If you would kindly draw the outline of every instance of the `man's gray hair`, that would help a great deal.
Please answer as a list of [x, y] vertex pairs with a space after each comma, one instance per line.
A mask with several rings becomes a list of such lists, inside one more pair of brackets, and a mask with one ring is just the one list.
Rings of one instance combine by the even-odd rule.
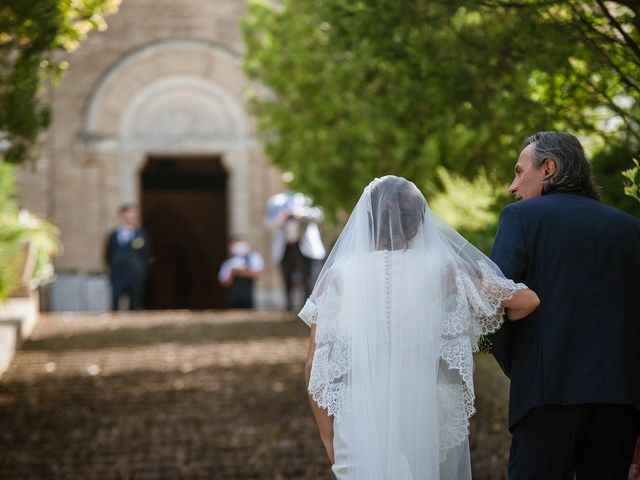
[[569, 133], [552, 131], [542, 131], [532, 135], [524, 141], [523, 148], [533, 143], [533, 162], [536, 167], [541, 167], [546, 159], [550, 159], [555, 162], [556, 168], [553, 174], [543, 181], [542, 193], [557, 192], [577, 193], [598, 200], [600, 199], [600, 192], [595, 183], [590, 165], [585, 156], [583, 148], [578, 139]]

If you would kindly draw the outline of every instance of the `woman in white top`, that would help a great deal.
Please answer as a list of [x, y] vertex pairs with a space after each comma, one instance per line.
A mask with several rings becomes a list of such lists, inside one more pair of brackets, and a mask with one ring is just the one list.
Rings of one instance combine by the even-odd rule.
[[468, 439], [469, 419], [474, 412], [473, 358], [478, 336], [498, 330], [505, 314], [511, 320], [522, 319], [540, 304], [537, 295], [525, 286], [506, 279], [495, 265], [430, 210], [424, 197], [414, 184], [401, 177], [387, 176], [375, 180], [366, 187], [321, 272], [312, 294], [299, 315], [311, 327], [310, 344], [306, 372], [311, 406], [336, 477], [340, 480], [392, 480], [471, 479]]

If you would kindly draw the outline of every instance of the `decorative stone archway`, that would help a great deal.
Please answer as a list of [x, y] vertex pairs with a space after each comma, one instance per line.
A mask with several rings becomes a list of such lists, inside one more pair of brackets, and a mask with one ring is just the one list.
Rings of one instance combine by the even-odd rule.
[[[219, 158], [228, 174], [227, 202], [228, 210], [228, 231], [246, 233], [260, 251], [267, 252], [270, 237], [262, 225], [262, 210], [268, 196], [280, 187], [277, 172], [268, 167], [253, 136], [254, 122], [246, 113], [243, 97], [248, 82], [240, 66], [241, 56], [215, 43], [181, 39], [165, 39], [137, 48], [119, 58], [96, 83], [87, 98], [83, 111], [83, 119], [79, 134], [69, 147], [69, 167], [75, 172], [86, 172], [92, 195], [86, 203], [87, 216], [96, 221], [87, 235], [74, 230], [70, 241], [85, 237], [91, 239], [90, 260], [84, 261], [76, 272], [60, 273], [53, 289], [51, 306], [55, 310], [108, 310], [108, 284], [105, 275], [94, 273], [102, 268], [102, 259], [96, 246], [113, 225], [118, 207], [123, 203], [140, 201], [140, 175], [149, 157], [197, 158]], [[281, 304], [279, 278], [275, 269], [268, 267], [256, 291], [258, 306]], [[85, 248], [80, 241], [73, 249]]]
[[221, 47], [207, 43], [188, 40], [168, 40], [145, 46], [127, 55], [101, 79], [90, 98], [85, 111], [85, 124], [81, 139], [84, 161], [97, 162], [103, 169], [106, 185], [105, 212], [114, 212], [122, 202], [138, 202], [139, 194], [138, 175], [148, 155], [167, 154], [190, 155], [219, 155], [229, 173], [230, 184], [229, 195], [231, 231], [250, 231], [249, 178], [249, 161], [257, 146], [249, 134], [249, 120], [245, 114], [242, 99], [243, 91], [247, 83], [239, 64], [241, 58]]

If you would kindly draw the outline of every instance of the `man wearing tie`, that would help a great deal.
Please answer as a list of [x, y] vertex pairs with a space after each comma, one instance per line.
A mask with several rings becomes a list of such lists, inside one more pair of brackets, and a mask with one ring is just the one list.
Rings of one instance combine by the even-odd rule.
[[120, 310], [120, 300], [123, 295], [129, 295], [129, 310], [140, 310], [142, 306], [142, 301], [151, 248], [147, 233], [139, 225], [139, 211], [135, 205], [127, 204], [120, 207], [120, 224], [108, 237], [105, 254], [106, 263], [109, 267], [112, 290], [112, 311]]

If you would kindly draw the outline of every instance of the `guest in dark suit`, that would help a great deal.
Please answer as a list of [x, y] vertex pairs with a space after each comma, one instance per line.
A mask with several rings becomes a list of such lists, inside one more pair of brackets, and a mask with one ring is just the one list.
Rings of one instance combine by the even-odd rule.
[[139, 211], [135, 205], [128, 204], [120, 207], [120, 224], [108, 237], [105, 254], [106, 263], [109, 267], [112, 292], [112, 310], [119, 310], [121, 297], [126, 294], [129, 299], [129, 310], [138, 310], [142, 308], [142, 302], [151, 249], [150, 242], [147, 234], [139, 225]]
[[491, 338], [495, 358], [510, 379], [509, 427], [513, 435], [509, 464], [509, 478], [514, 480], [591, 479], [626, 479], [640, 426], [640, 219], [598, 202], [599, 194], [580, 142], [570, 134], [558, 132], [540, 132], [527, 139], [515, 167], [515, 177], [509, 190], [519, 201], [506, 207], [501, 215], [492, 258], [508, 278], [524, 283], [539, 294], [541, 305], [524, 321], [508, 322]]

